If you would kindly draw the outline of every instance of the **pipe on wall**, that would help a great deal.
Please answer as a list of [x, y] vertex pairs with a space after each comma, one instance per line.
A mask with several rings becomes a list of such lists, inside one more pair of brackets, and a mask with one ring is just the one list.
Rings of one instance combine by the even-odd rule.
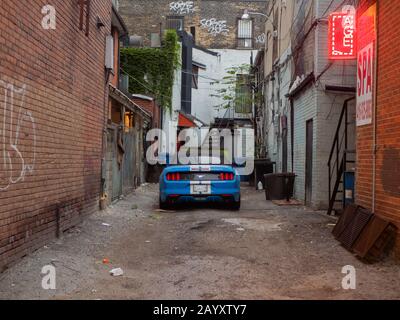
[[374, 101], [373, 124], [373, 169], [372, 176], [373, 174], [372, 181], [372, 212], [375, 212], [376, 206], [376, 166], [378, 146], [377, 143], [377, 105], [378, 101], [377, 97], [378, 73], [378, 64], [379, 42], [378, 30], [379, 22], [379, 3], [380, 2], [376, 1], [376, 18], [375, 33], [376, 31], [375, 38], [376, 36], [375, 43], [375, 49], [374, 47], [375, 55], [375, 63], [374, 67], [375, 71], [374, 92]]

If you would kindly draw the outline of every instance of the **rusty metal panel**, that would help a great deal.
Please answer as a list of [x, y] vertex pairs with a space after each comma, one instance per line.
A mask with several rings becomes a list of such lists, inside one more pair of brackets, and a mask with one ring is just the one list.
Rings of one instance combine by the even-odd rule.
[[367, 209], [359, 207], [356, 211], [353, 219], [346, 225], [343, 231], [340, 235], [337, 240], [341, 242], [343, 246], [351, 251], [354, 244], [372, 217], [373, 216], [372, 212]]
[[381, 257], [383, 252], [388, 244], [393, 238], [395, 235], [396, 227], [389, 222], [377, 216], [373, 216], [373, 218], [369, 222], [358, 239], [355, 243], [353, 247], [354, 252], [359, 256], [368, 260], [377, 260]]
[[125, 150], [123, 162], [123, 194], [127, 193], [135, 188], [136, 186], [135, 182], [136, 170], [135, 170], [137, 158], [136, 149], [136, 137], [134, 133], [130, 130], [129, 132], [124, 132], [124, 146]]
[[343, 213], [340, 217], [337, 223], [332, 232], [332, 233], [337, 240], [343, 232], [346, 226], [354, 219], [356, 211], [358, 210], [359, 206], [353, 204], [349, 205], [348, 205]]

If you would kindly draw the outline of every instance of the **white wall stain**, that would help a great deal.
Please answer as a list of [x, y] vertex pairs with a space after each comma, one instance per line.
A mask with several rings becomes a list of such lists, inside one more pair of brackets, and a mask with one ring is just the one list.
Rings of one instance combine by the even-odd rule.
[[227, 35], [229, 32], [229, 28], [226, 23], [228, 22], [224, 20], [218, 20], [214, 18], [210, 18], [212, 19], [202, 19], [200, 22], [201, 27], [207, 29], [209, 33], [213, 35], [214, 36], [221, 34]]
[[[0, 106], [0, 120], [3, 116], [1, 123], [0, 132], [1, 136], [0, 141], [0, 191], [5, 191], [12, 185], [24, 180], [27, 173], [31, 173], [34, 171], [36, 156], [36, 127], [35, 120], [31, 112], [25, 109], [25, 103], [26, 87], [24, 84], [21, 88], [17, 88], [12, 84], [0, 80], [0, 101], [2, 101], [2, 109]], [[14, 95], [18, 95], [17, 103], [14, 102]]]
[[175, 12], [173, 13], [179, 14], [181, 15], [194, 13], [195, 10], [193, 1], [176, 1], [170, 3], [170, 11]]

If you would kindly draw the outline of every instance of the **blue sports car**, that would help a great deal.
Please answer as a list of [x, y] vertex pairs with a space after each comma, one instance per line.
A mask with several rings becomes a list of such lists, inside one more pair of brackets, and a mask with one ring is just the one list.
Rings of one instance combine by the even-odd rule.
[[[230, 166], [217, 164], [200, 164], [198, 165], [178, 165], [170, 166], [164, 169], [160, 177], [160, 192], [159, 203], [161, 209], [167, 209], [176, 204], [191, 203], [199, 203], [210, 202], [227, 204], [231, 210], [239, 210], [241, 202], [240, 197], [240, 178], [235, 169]], [[213, 161], [206, 163], [216, 163]], [[199, 162], [204, 163], [204, 161]]]

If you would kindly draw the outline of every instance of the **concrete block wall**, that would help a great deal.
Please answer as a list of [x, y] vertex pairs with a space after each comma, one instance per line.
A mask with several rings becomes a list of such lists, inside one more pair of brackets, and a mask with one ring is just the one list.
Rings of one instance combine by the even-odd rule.
[[[56, 235], [56, 229], [62, 231], [76, 224], [86, 215], [98, 209], [100, 191], [103, 126], [105, 117], [104, 111], [107, 92], [105, 85], [104, 63], [106, 34], [111, 31], [111, 0], [92, 0], [89, 38], [79, 28], [79, 7], [76, 1], [52, 1], [56, 11], [56, 30], [46, 30], [42, 28], [42, 8], [49, 3], [45, 0], [7, 1], [0, 1], [0, 134], [0, 271], [8, 265], [37, 248]], [[101, 18], [106, 27], [99, 30], [96, 26], [96, 16]]]

